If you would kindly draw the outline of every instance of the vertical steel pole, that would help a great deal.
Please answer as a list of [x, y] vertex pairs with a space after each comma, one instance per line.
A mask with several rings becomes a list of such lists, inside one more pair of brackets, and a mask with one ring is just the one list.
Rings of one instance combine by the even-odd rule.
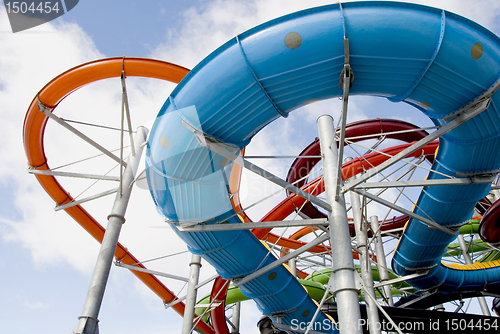
[[333, 271], [330, 278], [329, 287], [335, 285], [334, 293], [336, 297], [341, 334], [361, 334], [363, 329], [359, 326], [361, 317], [357, 290], [354, 281], [354, 266], [351, 247], [347, 214], [343, 195], [338, 196], [336, 201], [336, 189], [338, 182], [337, 178], [340, 174], [337, 169], [342, 167], [338, 165], [338, 154], [336, 144], [334, 140], [335, 130], [334, 131], [333, 118], [329, 115], [324, 115], [317, 118], [318, 125], [321, 153], [323, 164], [324, 181], [327, 201], [331, 206], [332, 210], [329, 214], [330, 236], [332, 248], [332, 257]]
[[136, 140], [135, 155], [130, 154], [128, 162], [123, 175], [122, 190], [118, 192], [111, 212], [109, 216], [107, 225], [98, 256], [89, 288], [81, 315], [73, 333], [84, 334], [98, 334], [98, 316], [110, 271], [121, 228], [125, 220], [124, 216], [126, 211], [132, 188], [132, 183], [136, 175], [143, 148], [141, 145], [146, 141], [148, 130], [143, 127], [137, 129]]
[[[464, 239], [463, 235], [458, 234], [457, 238], [458, 240], [463, 253], [464, 258], [466, 264], [473, 264], [473, 262], [468, 252], [468, 248]], [[479, 302], [483, 315], [487, 316], [491, 316], [491, 314], [484, 296], [481, 296], [477, 297], [477, 298]]]
[[234, 304], [233, 309], [233, 313], [231, 321], [235, 328], [234, 329], [231, 334], [239, 334], [240, 332], [240, 324], [241, 306], [241, 302], [238, 302]]
[[[376, 238], [374, 242], [375, 246], [375, 253], [377, 257], [377, 266], [381, 282], [387, 281], [390, 279], [387, 267], [384, 248], [380, 231], [379, 230], [380, 226], [377, 216], [370, 216], [371, 226], [373, 233], [379, 231], [373, 238]], [[383, 290], [389, 306], [394, 306], [392, 295], [392, 291], [390, 285], [384, 285]]]
[[182, 334], [189, 334], [192, 330], [195, 312], [195, 308], [197, 292], [196, 286], [198, 283], [201, 264], [201, 256], [192, 253], [192, 255], [190, 266], [190, 271], [185, 308], [183, 320]]
[[289, 267], [291, 272], [294, 277], [297, 277], [296, 260], [294, 257], [292, 260], [291, 258], [288, 262]]
[[373, 281], [373, 277], [371, 268], [371, 264], [369, 260], [369, 252], [367, 246], [367, 230], [366, 221], [362, 220], [362, 214], [360, 199], [358, 194], [352, 191], [351, 190], [350, 196], [357, 242], [357, 247], [360, 252], [360, 263], [363, 282], [365, 293], [372, 296], [374, 298], [364, 298], [367, 306], [368, 326], [370, 334], [380, 334], [381, 332], [379, 326], [380, 322], [378, 310], [376, 303], [376, 298]]

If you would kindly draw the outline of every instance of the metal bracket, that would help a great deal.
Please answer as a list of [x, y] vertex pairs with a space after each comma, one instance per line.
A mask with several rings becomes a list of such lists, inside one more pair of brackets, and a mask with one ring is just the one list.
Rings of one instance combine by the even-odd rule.
[[344, 85], [344, 81], [348, 81], [349, 83], [349, 89], [352, 88], [352, 84], [354, 79], [354, 73], [352, 70], [352, 69], [349, 64], [345, 64], [339, 78], [340, 83], [339, 84], [339, 88], [343, 89]]
[[115, 214], [110, 214], [107, 216], [107, 220], [109, 220], [113, 218], [120, 220], [122, 223], [123, 225], [126, 221], [126, 220], [124, 216], [123, 215]]
[[[341, 268], [331, 272], [331, 279], [329, 280], [328, 287], [327, 289], [335, 296], [339, 291], [348, 290], [354, 290], [358, 292], [358, 294], [363, 287], [362, 280], [358, 272], [355, 270], [351, 268]], [[353, 271], [354, 281], [354, 289], [352, 288], [339, 288], [337, 287], [335, 281], [336, 283], [335, 275], [337, 270], [341, 270], [344, 269], [348, 269]]]
[[500, 169], [497, 169], [488, 171], [471, 172], [465, 173], [456, 171], [456, 175], [462, 177], [471, 177], [472, 179], [476, 178], [481, 179], [490, 178], [494, 179], [500, 171]]
[[354, 79], [354, 74], [349, 63], [349, 43], [348, 38], [344, 38], [344, 66], [339, 78], [340, 82], [339, 84], [339, 88], [344, 89], [344, 82], [348, 81], [349, 83], [349, 89], [352, 88], [352, 83]]
[[463, 107], [451, 114], [444, 116], [443, 119], [445, 121], [455, 120], [455, 119], [463, 116], [468, 113], [471, 109], [474, 109], [482, 104], [486, 102], [487, 104], [484, 110], [486, 110], [489, 106], [491, 102], [491, 100], [489, 96], [485, 96], [477, 100], [472, 101]]

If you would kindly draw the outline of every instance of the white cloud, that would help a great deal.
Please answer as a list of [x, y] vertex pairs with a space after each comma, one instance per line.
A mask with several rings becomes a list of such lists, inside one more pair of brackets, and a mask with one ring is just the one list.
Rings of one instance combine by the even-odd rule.
[[426, 0], [417, 0], [412, 2], [442, 9], [452, 12], [474, 21], [491, 30], [498, 28], [498, 22], [497, 18], [500, 7], [500, 2], [493, 0], [484, 0], [479, 3], [465, 0], [442, 0], [438, 1]]
[[[0, 34], [0, 103], [0, 114], [2, 119], [0, 130], [3, 136], [10, 139], [0, 143], [4, 165], [0, 173], [1, 180], [9, 180], [13, 184], [15, 209], [23, 215], [23, 221], [2, 220], [11, 227], [2, 233], [4, 238], [22, 243], [31, 250], [34, 261], [38, 265], [58, 262], [68, 254], [75, 237], [77, 246], [88, 248], [78, 235], [80, 229], [65, 214], [55, 216], [52, 210], [53, 204], [32, 176], [27, 175], [24, 149], [20, 140], [24, 116], [31, 100], [35, 95], [47, 82], [60, 73], [85, 61], [102, 57], [82, 30], [75, 24], [47, 24], [23, 33], [15, 34]], [[0, 11], [0, 31], [6, 31], [10, 29], [4, 9]]]
[[[272, 1], [260, 0], [250, 1], [228, 0], [218, 0], [210, 2], [205, 2], [183, 13], [183, 24], [177, 28], [169, 29], [164, 42], [153, 51], [153, 56], [164, 60], [176, 62], [183, 66], [192, 68], [207, 55], [221, 45], [238, 34], [243, 32], [257, 25], [280, 16], [316, 6], [331, 4], [333, 1], [316, 0], [312, 1], [294, 0], [282, 0]], [[485, 0], [480, 3], [464, 0], [421, 0], [412, 2], [445, 9], [473, 20], [492, 30], [497, 25], [496, 14], [500, 8], [500, 2], [493, 0]]]
[[200, 7], [190, 9], [183, 14], [184, 23], [181, 27], [169, 30], [165, 43], [161, 44], [152, 54], [157, 58], [176, 62], [181, 65], [192, 68], [208, 54], [233, 37], [259, 24], [280, 16], [302, 9], [328, 3], [328, 1], [283, 1], [259, 1], [216, 0], [216, 1], [203, 3]]
[[50, 308], [51, 306], [50, 304], [46, 304], [40, 301], [33, 302], [26, 300], [24, 300], [23, 303], [25, 306], [27, 308], [31, 310], [38, 310]]
[[[28, 174], [21, 132], [26, 111], [32, 99], [43, 86], [56, 76], [77, 65], [104, 57], [79, 25], [64, 23], [57, 24], [49, 23], [22, 33], [12, 34], [0, 33], [0, 113], [1, 117], [0, 130], [6, 140], [1, 141], [0, 146], [4, 163], [0, 173], [2, 192], [8, 192], [13, 206], [0, 219], [0, 243], [21, 245], [30, 253], [35, 272], [42, 272], [56, 268], [66, 268], [69, 277], [74, 274], [73, 268], [86, 275], [92, 272], [100, 245], [64, 212], [54, 212], [54, 203], [40, 186], [33, 175]], [[135, 188], [120, 240], [138, 259], [145, 260], [186, 250], [186, 246], [166, 225], [157, 213], [148, 191]], [[119, 126], [121, 91], [121, 84], [117, 78], [90, 85], [81, 89], [68, 97], [56, 108], [55, 113], [60, 117], [115, 127]], [[154, 118], [174, 85], [154, 80], [128, 78], [127, 83], [134, 127], [146, 123]], [[100, 153], [53, 122], [49, 120], [45, 133], [45, 151], [50, 166], [54, 167]], [[137, 287], [139, 283], [126, 269], [112, 268], [107, 306], [103, 306], [103, 312], [114, 307], [116, 312], [123, 297], [119, 292], [132, 284]], [[178, 256], [162, 261], [156, 261], [146, 264], [152, 269], [187, 277], [189, 258]], [[119, 147], [119, 135], [114, 131], [96, 129], [71, 123], [110, 149]], [[111, 195], [95, 203], [89, 203], [84, 207], [104, 226], [115, 195]], [[114, 164], [106, 159], [99, 158], [71, 167], [72, 171], [83, 173], [104, 173]], [[181, 319], [173, 311], [164, 311], [160, 301], [148, 288], [133, 290], [139, 292], [145, 305], [154, 305], [174, 321]], [[74, 197], [88, 187], [89, 182], [59, 177], [58, 180]], [[30, 310], [46, 308], [53, 305], [41, 301], [35, 302], [31, 300], [17, 300]], [[81, 198], [118, 186], [108, 182], [84, 193]], [[10, 30], [5, 12], [0, 5], [0, 31]], [[173, 291], [179, 291], [183, 284], [167, 279], [160, 279]], [[205, 270], [204, 276], [213, 275], [213, 270]], [[75, 305], [84, 305], [82, 299], [75, 301]], [[84, 284], [80, 287], [83, 293], [88, 286]], [[168, 228], [156, 229], [159, 225]]]
[[[77, 65], [103, 57], [83, 30], [76, 24], [63, 22], [58, 24], [48, 23], [22, 33], [12, 34], [0, 34], [0, 111], [2, 119], [0, 129], [4, 137], [13, 139], [0, 142], [4, 165], [0, 173], [1, 180], [9, 180], [15, 206], [10, 209], [23, 219], [14, 219], [14, 215], [2, 218], [2, 238], [9, 242], [20, 242], [31, 252], [35, 265], [39, 267], [61, 263], [67, 263], [84, 273], [92, 270], [98, 249], [98, 243], [94, 240], [64, 212], [54, 212], [54, 203], [36, 181], [35, 177], [27, 173], [26, 159], [21, 139], [23, 120], [31, 100], [44, 85], [61, 73]], [[63, 101], [54, 112], [64, 118], [114, 126], [119, 125], [121, 87], [119, 79], [102, 82], [83, 88]], [[49, 120], [45, 133], [45, 148], [49, 166], [53, 167], [100, 153], [53, 122]], [[130, 105], [136, 117], [132, 119], [136, 126], [154, 118], [165, 98], [173, 86], [153, 80], [132, 80], [128, 81]], [[149, 225], [157, 225], [162, 222], [155, 210], [148, 192], [138, 189], [145, 206], [149, 205], [149, 219], [139, 215], [129, 221], [145, 221], [145, 226], [135, 225], [135, 235]], [[118, 132], [84, 129], [99, 141], [108, 142], [107, 147], [114, 148], [120, 146]], [[105, 225], [114, 195], [105, 198], [105, 204], [91, 207], [91, 212], [100, 223]], [[59, 182], [75, 196], [87, 187], [90, 183], [72, 179], [58, 178]], [[91, 173], [94, 169], [103, 174], [110, 165], [101, 159], [73, 170], [82, 173]], [[10, 30], [5, 11], [0, 9], [0, 31]], [[156, 237], [156, 242], [151, 243], [139, 238], [144, 245], [160, 244], [164, 233], [149, 233], [151, 238]], [[125, 241], [128, 232], [134, 225], [130, 222], [124, 229]], [[108, 184], [100, 188], [107, 189], [117, 186]], [[179, 247], [186, 247], [180, 241], [176, 241]], [[82, 198], [92, 194], [90, 190]], [[86, 127], [75, 125], [80, 130]]]

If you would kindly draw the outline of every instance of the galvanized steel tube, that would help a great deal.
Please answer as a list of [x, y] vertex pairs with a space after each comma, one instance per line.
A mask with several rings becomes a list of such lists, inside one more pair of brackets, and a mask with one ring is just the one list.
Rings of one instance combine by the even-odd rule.
[[336, 300], [338, 305], [338, 313], [341, 333], [362, 334], [362, 328], [358, 325], [361, 318], [358, 298], [358, 292], [354, 283], [354, 264], [353, 262], [347, 214], [343, 195], [339, 196], [337, 201], [335, 200], [336, 192], [338, 169], [338, 156], [336, 144], [334, 140], [335, 130], [334, 131], [333, 118], [329, 115], [324, 115], [319, 117], [317, 121], [318, 125], [320, 143], [327, 202], [331, 205], [332, 209], [329, 213], [330, 235], [330, 239], [332, 247], [332, 256], [333, 270], [330, 280], [330, 284], [334, 279]]

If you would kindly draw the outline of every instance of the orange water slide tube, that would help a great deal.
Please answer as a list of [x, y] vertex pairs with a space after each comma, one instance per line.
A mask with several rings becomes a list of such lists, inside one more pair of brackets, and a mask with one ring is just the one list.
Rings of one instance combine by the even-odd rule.
[[[86, 63], [73, 68], [56, 77], [40, 90], [29, 106], [24, 123], [23, 132], [24, 146], [30, 168], [41, 170], [49, 170], [44, 148], [44, 131], [49, 118], [39, 110], [39, 103], [52, 110], [66, 97], [73, 92], [90, 83], [108, 78], [121, 77], [122, 69], [127, 77], [142, 77], [159, 79], [177, 83], [190, 71], [186, 68], [163, 61], [140, 58], [109, 58]], [[80, 205], [63, 209], [88, 232], [97, 242], [102, 242], [105, 231], [104, 227], [100, 224]], [[58, 206], [74, 201], [72, 197], [61, 185], [53, 175], [35, 175], [38, 181]], [[167, 304], [178, 299], [176, 295], [171, 291], [157, 278], [151, 274], [135, 271], [131, 272], [138, 278]], [[115, 250], [115, 258], [126, 264], [133, 265], [139, 262], [120, 242]], [[202, 321], [198, 323], [197, 328], [207, 333], [215, 333], [211, 326]], [[180, 302], [171, 307], [182, 316], [184, 312], [184, 304]], [[137, 267], [145, 268], [141, 263]]]

